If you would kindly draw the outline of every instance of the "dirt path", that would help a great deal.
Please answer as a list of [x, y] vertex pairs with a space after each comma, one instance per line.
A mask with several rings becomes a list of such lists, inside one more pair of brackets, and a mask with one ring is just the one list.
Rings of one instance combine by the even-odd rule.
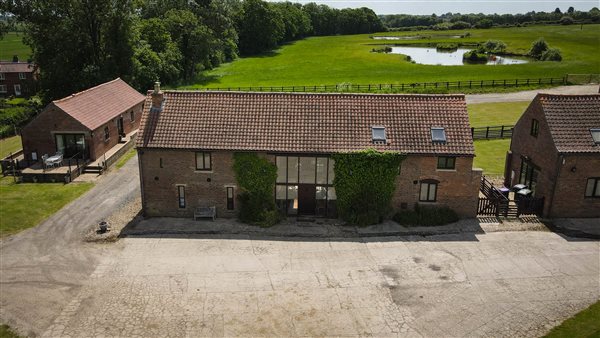
[[466, 95], [467, 104], [480, 103], [514, 101], [530, 101], [539, 93], [564, 94], [593, 94], [599, 92], [599, 85], [595, 84], [593, 85], [567, 86], [563, 86], [552, 88], [531, 90], [518, 92], [506, 93], [473, 94]]
[[134, 158], [118, 171], [111, 172], [98, 180], [96, 186], [83, 196], [68, 205], [42, 223], [37, 226], [0, 241], [0, 321], [19, 329], [20, 333], [30, 335], [39, 335], [48, 327], [67, 304], [79, 291], [94, 270], [103, 255], [115, 248], [84, 243], [83, 238], [85, 233], [100, 220], [106, 218], [128, 202], [139, 196], [139, 182], [137, 158]]

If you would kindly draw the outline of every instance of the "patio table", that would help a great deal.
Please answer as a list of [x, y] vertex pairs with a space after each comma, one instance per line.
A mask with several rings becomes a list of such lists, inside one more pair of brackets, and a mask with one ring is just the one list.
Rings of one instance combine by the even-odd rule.
[[45, 160], [45, 164], [48, 166], [54, 166], [55, 164], [59, 164], [62, 162], [63, 156], [61, 155], [54, 155], [49, 157]]

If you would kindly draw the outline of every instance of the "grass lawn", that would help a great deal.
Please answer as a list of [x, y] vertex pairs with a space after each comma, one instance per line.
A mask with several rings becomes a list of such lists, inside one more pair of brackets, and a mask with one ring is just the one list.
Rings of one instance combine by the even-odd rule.
[[6, 34], [0, 40], [0, 60], [12, 60], [14, 55], [18, 55], [20, 61], [26, 61], [31, 55], [31, 49], [26, 45], [22, 41], [23, 37], [23, 33], [10, 32]]
[[20, 338], [20, 336], [16, 334], [12, 331], [8, 325], [0, 325], [0, 338]]
[[59, 210], [65, 205], [80, 196], [92, 187], [93, 183], [72, 183], [68, 184], [54, 183], [23, 183], [17, 184], [13, 182], [13, 177], [5, 177], [0, 179], [0, 238], [34, 226]]
[[[428, 81], [448, 81], [478, 79], [499, 79], [553, 77], [562, 77], [567, 73], [597, 73], [600, 68], [600, 43], [600, 25], [583, 25], [583, 30], [577, 25], [566, 26], [556, 25], [485, 29], [472, 29], [461, 31], [445, 31], [397, 32], [379, 33], [374, 35], [429, 35], [428, 39], [404, 41], [396, 40], [391, 43], [416, 44], [425, 44], [441, 42], [475, 43], [484, 42], [489, 39], [499, 39], [507, 44], [509, 52], [524, 53], [529, 49], [532, 42], [539, 37], [544, 37], [550, 46], [561, 49], [563, 56], [563, 62], [531, 62], [526, 64], [489, 66], [483, 65], [450, 66], [410, 64], [401, 54], [370, 53], [375, 44], [385, 44], [385, 41], [371, 39], [369, 35], [359, 35], [312, 37], [288, 44], [273, 52], [258, 56], [239, 59], [202, 74], [196, 83], [183, 88], [294, 85], [313, 85], [351, 83], [358, 84], [419, 82]], [[471, 36], [459, 39], [449, 39], [448, 34], [459, 34], [469, 31]]]
[[530, 103], [530, 101], [521, 101], [517, 102], [506, 102], [492, 103], [470, 104], [467, 107], [468, 110], [470, 123], [472, 127], [498, 126], [505, 125], [514, 125], [523, 113]]
[[474, 141], [475, 151], [476, 156], [474, 160], [474, 167], [481, 168], [484, 170], [483, 174], [487, 176], [503, 176], [506, 154], [509, 149], [511, 139], [497, 139], [495, 140], [480, 140]]
[[3, 138], [5, 139], [0, 139], [0, 159], [4, 158], [10, 154], [15, 152], [21, 149], [22, 147], [21, 141], [21, 137], [19, 136], [11, 136], [13, 137]]
[[558, 326], [552, 329], [545, 337], [549, 338], [576, 337], [581, 338], [590, 338], [594, 337], [596, 338], [600, 337], [600, 302], [597, 302], [586, 309], [580, 312], [573, 317], [568, 319]]
[[118, 169], [124, 166], [136, 153], [136, 149], [134, 147], [127, 152], [121, 156], [121, 158], [117, 161], [115, 165], [117, 169]]

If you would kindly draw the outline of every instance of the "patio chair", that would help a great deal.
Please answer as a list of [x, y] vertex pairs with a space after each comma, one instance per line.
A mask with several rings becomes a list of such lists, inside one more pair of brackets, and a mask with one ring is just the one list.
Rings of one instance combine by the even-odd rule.
[[42, 163], [45, 165], [47, 165], [46, 161], [48, 158], [48, 154], [44, 154], [43, 156], [42, 154], [41, 160], [42, 158]]

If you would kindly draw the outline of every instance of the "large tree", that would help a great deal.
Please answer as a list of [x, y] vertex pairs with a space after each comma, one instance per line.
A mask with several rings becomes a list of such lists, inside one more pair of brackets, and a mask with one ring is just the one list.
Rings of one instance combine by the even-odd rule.
[[119, 76], [129, 81], [133, 71], [133, 31], [134, 9], [131, 1], [60, 0], [11, 0], [6, 3], [7, 10], [19, 20], [26, 23], [26, 34], [25, 43], [31, 47], [33, 59], [40, 67], [41, 86], [46, 100], [59, 98]]
[[255, 54], [269, 50], [277, 46], [284, 36], [285, 29], [281, 14], [268, 3], [261, 0], [244, 0], [241, 11], [238, 17], [239, 49], [242, 54]]

